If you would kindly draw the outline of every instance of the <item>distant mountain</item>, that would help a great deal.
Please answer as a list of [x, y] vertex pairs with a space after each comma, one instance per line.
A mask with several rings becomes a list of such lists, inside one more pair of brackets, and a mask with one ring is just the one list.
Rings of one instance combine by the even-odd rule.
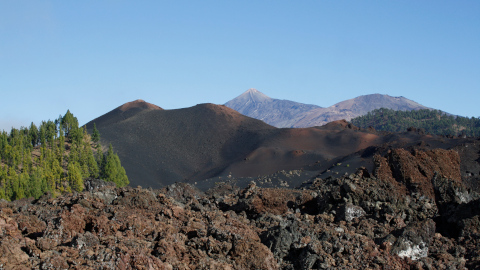
[[388, 95], [376, 94], [372, 94], [368, 95], [364, 95], [351, 99], [340, 102], [330, 107], [314, 109], [306, 113], [291, 126], [294, 127], [299, 127], [320, 126], [332, 121], [343, 119], [348, 121], [356, 117], [364, 115], [373, 110], [383, 108], [406, 111], [424, 109], [429, 109], [429, 108], [403, 97], [393, 97]]
[[359, 116], [364, 115], [370, 111], [381, 108], [386, 108], [396, 110], [407, 110], [430, 109], [404, 97], [392, 97], [387, 95], [377, 94], [366, 95], [340, 102], [332, 106], [325, 108], [319, 106], [304, 104], [287, 100], [280, 100], [271, 98], [267, 96], [255, 89], [250, 89], [241, 95], [226, 103], [225, 105], [247, 116], [255, 118], [277, 127], [307, 127], [320, 126], [329, 122], [343, 119], [348, 120]]
[[[220, 181], [229, 181], [233, 179], [241, 179], [245, 185], [257, 177], [282, 172], [292, 186], [297, 186], [316, 175], [324, 177], [335, 174], [354, 173], [357, 167], [363, 166], [371, 171], [373, 167], [373, 153], [385, 154], [389, 147], [404, 148], [417, 145], [421, 142], [426, 147], [439, 147], [449, 149], [464, 142], [459, 138], [450, 140], [417, 132], [395, 133], [383, 133], [368, 129], [360, 129], [343, 120], [331, 122], [320, 127], [304, 128], [276, 128], [256, 119], [245, 116], [234, 110], [222, 105], [202, 104], [187, 108], [172, 110], [164, 110], [159, 107], [141, 100], [137, 100], [123, 105], [87, 123], [87, 128], [91, 133], [94, 122], [101, 135], [101, 141], [104, 146], [111, 143], [120, 158], [130, 181], [130, 185], [157, 188], [177, 182], [197, 183], [199, 188], [211, 186]], [[292, 178], [292, 169], [305, 171], [300, 178]], [[477, 175], [477, 169], [468, 169]]]
[[291, 127], [296, 123], [297, 119], [301, 117], [306, 113], [312, 110], [321, 108], [320, 106], [305, 104], [287, 100], [274, 99], [269, 97], [255, 89], [250, 89], [239, 96], [224, 104], [226, 106], [235, 110], [244, 115], [261, 120], [276, 127]]
[[298, 129], [278, 129], [259, 120], [245, 116], [234, 110], [222, 105], [202, 104], [188, 108], [172, 110], [164, 110], [159, 107], [141, 100], [137, 100], [123, 105], [87, 123], [87, 130], [92, 131], [94, 122], [101, 135], [101, 142], [106, 145], [111, 144], [119, 156], [126, 171], [132, 186], [138, 185], [157, 188], [177, 182], [194, 182], [220, 176], [252, 177], [269, 174], [279, 171], [296, 169], [313, 164], [320, 160], [331, 162], [335, 157], [344, 156], [367, 147], [373, 143], [381, 143], [383, 139], [366, 131], [359, 131], [348, 127], [348, 123], [340, 121], [318, 128]]

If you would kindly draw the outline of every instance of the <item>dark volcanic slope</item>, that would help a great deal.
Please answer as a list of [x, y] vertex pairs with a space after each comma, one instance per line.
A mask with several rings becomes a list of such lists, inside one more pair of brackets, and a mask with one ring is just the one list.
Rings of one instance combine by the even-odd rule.
[[258, 120], [246, 117], [227, 107], [210, 104], [202, 104], [189, 108], [174, 110], [163, 110], [155, 108], [142, 101], [136, 101], [134, 106], [122, 106], [88, 123], [87, 128], [91, 129], [94, 122], [101, 133], [102, 141], [112, 144], [120, 157], [130, 179], [131, 185], [140, 185], [148, 187], [158, 187], [187, 179], [201, 179], [214, 176], [230, 163], [242, 158], [257, 147], [262, 138], [276, 128], [268, 125]]
[[225, 106], [209, 104], [202, 104], [189, 108], [174, 110], [162, 110], [142, 101], [135, 101], [122, 106], [88, 123], [87, 126], [90, 130], [95, 122], [101, 134], [103, 142], [112, 144], [120, 157], [133, 186], [158, 187], [176, 182], [191, 182], [219, 176], [234, 175], [232, 176], [247, 177], [269, 174], [282, 170], [296, 169], [320, 161], [329, 160], [338, 156], [344, 156], [378, 142], [378, 136], [367, 132], [345, 128], [345, 123], [327, 125], [321, 128], [297, 129], [277, 129], [258, 120], [244, 116]]
[[[244, 116], [226, 106], [209, 104], [202, 104], [189, 108], [173, 110], [165, 110], [142, 101], [135, 101], [124, 105], [88, 123], [87, 126], [91, 131], [94, 121], [101, 134], [103, 143], [111, 143], [119, 155], [132, 185], [157, 188], [176, 182], [196, 182], [215, 177], [223, 179], [234, 177], [254, 177], [271, 174], [284, 170], [295, 170], [302, 169], [320, 173], [324, 177], [353, 171], [360, 166], [366, 166], [370, 171], [373, 167], [373, 155], [377, 153], [383, 155], [391, 148], [416, 148], [429, 149], [438, 148], [449, 149], [470, 143], [476, 144], [465, 139], [452, 139], [424, 134], [414, 131], [402, 133], [381, 133], [374, 130], [360, 130], [343, 120], [332, 122], [321, 127], [291, 129], [293, 128], [278, 129], [258, 120]], [[463, 173], [473, 179], [477, 179], [479, 171], [477, 161], [468, 164], [462, 161]], [[461, 156], [476, 155], [475, 147], [463, 147]]]
[[93, 120], [86, 124], [88, 130], [93, 129], [93, 123], [99, 124], [105, 127], [122, 121], [136, 115], [136, 114], [141, 113], [146, 111], [157, 110], [163, 110], [162, 108], [150, 103], [145, 102], [144, 100], [139, 99], [134, 101], [126, 103], [107, 113]]

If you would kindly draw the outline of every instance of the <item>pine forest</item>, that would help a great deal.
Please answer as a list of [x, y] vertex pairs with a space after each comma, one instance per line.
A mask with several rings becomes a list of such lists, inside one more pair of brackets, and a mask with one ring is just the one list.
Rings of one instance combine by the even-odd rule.
[[117, 154], [115, 154], [111, 145], [107, 148], [101, 146], [99, 133], [95, 126], [91, 135], [86, 132], [86, 127], [79, 127], [77, 118], [68, 110], [64, 116], [60, 116], [54, 121], [42, 121], [38, 128], [33, 122], [29, 127], [22, 127], [18, 129], [12, 128], [9, 134], [4, 130], [0, 135], [0, 199], [13, 200], [32, 197], [36, 199], [46, 193], [55, 197], [65, 192], [82, 191], [84, 187], [84, 180], [88, 178], [101, 179], [114, 182], [119, 187], [129, 184], [128, 178]]
[[413, 127], [418, 129], [422, 129], [427, 133], [438, 135], [453, 136], [464, 136], [473, 137], [480, 136], [480, 119], [473, 117], [470, 118], [450, 115], [438, 110], [430, 110], [426, 109], [409, 111], [398, 111], [382, 108], [374, 110], [363, 116], [355, 118], [350, 121], [353, 125], [363, 128], [372, 127], [379, 131], [398, 132], [405, 132], [408, 128]]

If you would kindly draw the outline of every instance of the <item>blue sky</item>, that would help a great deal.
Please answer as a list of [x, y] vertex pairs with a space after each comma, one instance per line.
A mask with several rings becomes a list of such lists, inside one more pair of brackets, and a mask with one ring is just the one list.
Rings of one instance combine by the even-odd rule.
[[44, 1], [2, 0], [0, 6], [0, 130], [23, 126], [58, 117], [70, 109], [82, 125], [128, 101], [142, 99], [166, 109], [183, 108], [206, 102], [222, 104], [251, 88], [255, 88], [273, 98], [286, 99], [328, 107], [340, 101], [361, 95], [377, 93], [406, 97], [427, 106], [463, 116], [480, 117], [480, 1], [120, 1]]

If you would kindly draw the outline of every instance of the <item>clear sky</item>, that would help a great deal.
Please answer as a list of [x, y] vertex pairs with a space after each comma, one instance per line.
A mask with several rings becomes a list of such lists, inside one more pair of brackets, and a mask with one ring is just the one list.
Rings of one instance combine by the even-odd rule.
[[430, 107], [463, 116], [480, 117], [480, 1], [316, 1], [121, 1], [83, 1], [1, 0], [0, 6], [0, 130], [29, 125], [32, 121], [37, 125], [43, 120], [54, 119], [70, 109], [81, 125], [131, 100], [142, 99], [166, 109], [183, 108], [206, 102], [222, 104], [252, 87], [273, 98], [285, 99], [327, 107], [344, 100], [367, 94], [378, 93], [405, 97]]

